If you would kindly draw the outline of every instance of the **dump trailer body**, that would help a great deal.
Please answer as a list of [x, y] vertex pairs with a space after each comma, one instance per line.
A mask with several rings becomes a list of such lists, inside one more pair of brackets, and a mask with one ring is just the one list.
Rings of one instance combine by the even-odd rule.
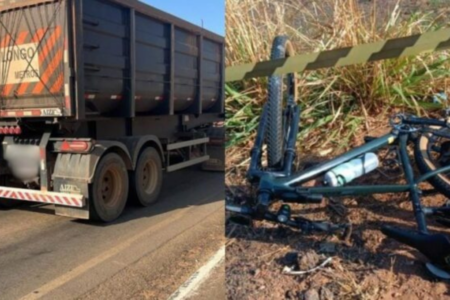
[[42, 109], [55, 109], [56, 115], [69, 114], [63, 111], [66, 107], [64, 92], [64, 86], [69, 80], [70, 71], [69, 66], [64, 64], [64, 57], [67, 57], [67, 48], [65, 44], [67, 34], [67, 14], [64, 10], [64, 4], [55, 2], [6, 11], [2, 10], [8, 8], [8, 3], [2, 3], [0, 7], [2, 11], [0, 17], [0, 68], [1, 72], [0, 85], [0, 95], [3, 117], [15, 117], [14, 113], [8, 116], [8, 111], [24, 110], [29, 109], [34, 111], [33, 117], [42, 115]]
[[159, 194], [163, 170], [169, 172], [210, 160], [207, 149], [209, 145], [208, 129], [213, 123], [222, 121], [224, 116], [224, 39], [220, 36], [135, 0], [0, 0], [0, 137], [2, 144], [0, 151], [0, 206], [8, 199], [54, 204], [57, 214], [84, 219], [93, 218], [109, 222], [121, 215], [128, 193], [143, 206], [153, 203]]
[[62, 116], [81, 120], [93, 117], [133, 117], [137, 115], [162, 115], [216, 113], [223, 111], [223, 38], [217, 35], [134, 0], [68, 0], [46, 1], [16, 1], [0, 1], [0, 68], [2, 76], [0, 82], [0, 99], [4, 117], [17, 117], [11, 111], [21, 110], [30, 111], [24, 117], [49, 116]]

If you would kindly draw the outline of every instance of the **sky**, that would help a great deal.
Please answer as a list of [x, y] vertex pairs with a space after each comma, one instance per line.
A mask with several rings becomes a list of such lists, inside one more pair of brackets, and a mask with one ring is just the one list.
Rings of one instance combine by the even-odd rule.
[[225, 0], [140, 0], [152, 6], [188, 21], [197, 25], [202, 26], [202, 19], [204, 28], [219, 34], [223, 36], [225, 33], [225, 4]]

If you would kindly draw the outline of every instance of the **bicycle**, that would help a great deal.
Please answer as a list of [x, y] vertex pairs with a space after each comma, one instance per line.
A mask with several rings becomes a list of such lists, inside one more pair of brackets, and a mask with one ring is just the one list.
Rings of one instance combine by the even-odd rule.
[[[340, 230], [349, 231], [351, 224], [333, 224], [329, 222], [315, 221], [300, 217], [293, 217], [290, 206], [286, 203], [319, 204], [327, 197], [364, 195], [408, 192], [412, 205], [417, 227], [416, 232], [394, 227], [384, 226], [381, 230], [385, 235], [419, 250], [431, 261], [426, 264], [429, 271], [437, 277], [450, 280], [450, 239], [442, 234], [429, 234], [427, 226], [426, 215], [438, 215], [442, 223], [450, 224], [450, 206], [436, 207], [423, 207], [420, 200], [422, 192], [418, 184], [427, 181], [439, 192], [450, 198], [450, 167], [450, 118], [440, 119], [420, 118], [412, 115], [398, 114], [390, 119], [391, 132], [378, 138], [366, 137], [364, 144], [332, 159], [294, 173], [293, 164], [296, 157], [295, 147], [299, 130], [300, 108], [296, 103], [298, 89], [294, 74], [287, 74], [287, 89], [284, 89], [284, 77], [276, 75], [269, 78], [269, 98], [263, 109], [247, 175], [248, 181], [257, 188], [256, 197], [244, 205], [226, 204], [227, 211], [253, 219], [270, 221], [306, 231], [334, 232]], [[387, 147], [395, 149], [406, 180], [406, 184], [358, 185], [349, 185], [353, 180], [365, 175], [378, 168], [379, 160], [376, 151]], [[293, 48], [286, 37], [277, 37], [273, 43], [272, 59], [282, 58], [288, 55], [293, 55]], [[407, 148], [410, 143], [414, 144], [414, 158], [421, 175], [416, 178]], [[285, 202], [277, 212], [270, 211], [271, 206], [280, 199]], [[267, 166], [262, 166], [263, 144], [267, 144]], [[302, 186], [310, 180], [321, 180], [322, 186]], [[283, 109], [284, 97], [287, 100]], [[286, 97], [282, 94], [287, 91]]]

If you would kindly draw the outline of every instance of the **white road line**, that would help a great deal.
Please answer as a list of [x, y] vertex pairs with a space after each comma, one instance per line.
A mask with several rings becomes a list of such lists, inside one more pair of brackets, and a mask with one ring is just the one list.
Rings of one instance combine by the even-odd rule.
[[132, 246], [135, 242], [140, 240], [146, 235], [161, 229], [186, 215], [191, 212], [191, 209], [185, 209], [174, 213], [168, 218], [162, 220], [144, 230], [114, 247], [96, 256], [57, 278], [36, 289], [32, 292], [19, 299], [22, 300], [34, 300], [41, 299], [49, 293], [69, 282], [75, 278], [90, 270], [123, 251], [127, 248]]
[[212, 270], [224, 260], [225, 256], [225, 246], [221, 247], [207, 263], [199, 269], [176, 291], [167, 299], [170, 300], [180, 300], [185, 299], [195, 292], [205, 280], [209, 277]]

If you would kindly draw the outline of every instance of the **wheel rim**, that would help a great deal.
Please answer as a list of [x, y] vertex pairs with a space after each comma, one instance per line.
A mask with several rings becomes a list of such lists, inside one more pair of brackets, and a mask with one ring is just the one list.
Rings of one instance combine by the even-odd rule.
[[[440, 149], [445, 142], [448, 142], [448, 139], [442, 138], [443, 137], [434, 136], [430, 134], [429, 142], [427, 146], [427, 154], [431, 162], [438, 167], [443, 167], [447, 165], [448, 163], [448, 154], [446, 154], [444, 158], [441, 153]], [[444, 130], [439, 130], [439, 133], [443, 131], [448, 133], [448, 129], [442, 129]], [[445, 173], [445, 175], [449, 175], [449, 173]]]
[[121, 178], [120, 171], [116, 168], [110, 167], [105, 170], [101, 178], [98, 190], [99, 197], [106, 207], [116, 207], [120, 200], [121, 182]]
[[147, 194], [152, 194], [155, 190], [157, 186], [158, 172], [158, 167], [155, 161], [151, 160], [148, 160], [144, 165], [141, 174], [141, 189]]
[[[419, 142], [419, 150], [421, 153], [422, 158], [427, 170], [425, 172], [433, 171], [443, 166], [440, 161], [440, 151], [436, 151], [436, 149], [433, 149], [437, 143], [442, 142], [442, 137], [435, 136], [430, 133], [428, 133], [421, 136]], [[450, 177], [448, 173], [443, 173], [435, 175], [440, 179], [446, 183], [450, 185]], [[449, 130], [445, 128], [437, 131], [443, 132], [448, 131]], [[430, 127], [433, 129], [438, 129], [434, 127]]]

